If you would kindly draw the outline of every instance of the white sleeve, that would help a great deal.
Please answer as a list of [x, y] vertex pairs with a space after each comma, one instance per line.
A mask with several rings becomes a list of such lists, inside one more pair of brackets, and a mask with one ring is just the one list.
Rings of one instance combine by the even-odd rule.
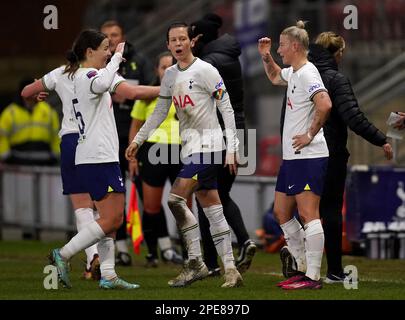
[[153, 134], [154, 132], [161, 124], [166, 118], [170, 108], [172, 102], [171, 98], [165, 98], [159, 96], [156, 106], [152, 115], [148, 118], [135, 137], [133, 141], [139, 146]]
[[100, 94], [105, 92], [109, 90], [112, 84], [117, 71], [122, 60], [122, 53], [115, 53], [105, 68], [99, 70], [98, 72], [88, 75], [89, 78], [93, 78], [90, 85], [90, 91], [95, 94]]
[[287, 68], [283, 68], [280, 73], [280, 78], [287, 83], [288, 83], [289, 77], [289, 73], [291, 69], [291, 67]]
[[42, 77], [42, 83], [44, 87], [47, 91], [51, 91], [55, 90], [56, 85], [59, 73], [60, 75], [61, 73], [61, 67], [60, 67], [53, 70]]
[[160, 87], [160, 91], [159, 96], [163, 98], [172, 98], [172, 94], [173, 90], [172, 87], [172, 83], [173, 81], [171, 80], [173, 77], [170, 72], [169, 70], [166, 70], [162, 79]]
[[227, 139], [227, 152], [232, 153], [238, 151], [239, 139], [238, 141], [236, 130], [234, 111], [230, 102], [229, 94], [227, 92], [225, 87], [224, 82], [216, 68], [212, 67], [207, 69], [205, 80], [209, 92], [215, 98], [216, 104], [218, 108], [221, 113], [224, 123], [225, 127], [225, 135]]
[[318, 70], [317, 70], [315, 66], [314, 68], [309, 68], [302, 73], [300, 77], [300, 80], [303, 87], [306, 93], [306, 95], [311, 101], [314, 96], [317, 93], [321, 91], [325, 91], [327, 92], [326, 88], [325, 88], [321, 77]]
[[115, 93], [117, 86], [123, 82], [127, 81], [127, 80], [118, 74], [116, 73], [109, 90], [110, 93]]
[[206, 87], [209, 93], [212, 94], [218, 90], [221, 89], [226, 90], [224, 84], [223, 80], [218, 71], [214, 66], [209, 65], [209, 67], [204, 70], [203, 76], [204, 82], [205, 80]]
[[233, 153], [238, 151], [239, 141], [237, 137], [236, 127], [235, 122], [234, 111], [231, 105], [229, 95], [225, 90], [221, 96], [217, 95], [217, 97], [215, 97], [217, 106], [222, 116], [224, 122], [225, 130], [225, 134], [227, 141], [227, 153]]

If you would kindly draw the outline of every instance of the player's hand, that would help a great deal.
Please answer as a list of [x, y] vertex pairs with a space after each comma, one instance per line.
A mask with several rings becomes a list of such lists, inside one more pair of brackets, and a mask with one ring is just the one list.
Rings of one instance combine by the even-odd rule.
[[236, 152], [232, 153], [227, 153], [226, 155], [224, 167], [229, 166], [229, 171], [231, 175], [237, 175], [238, 159], [238, 153]]
[[128, 161], [134, 161], [136, 160], [135, 157], [138, 150], [138, 145], [134, 142], [132, 142], [127, 148], [125, 152], [125, 156]]
[[397, 112], [401, 117], [401, 119], [397, 121], [394, 125], [394, 129], [395, 128], [400, 130], [405, 129], [405, 113], [403, 112]]
[[[116, 48], [115, 53], [121, 53], [123, 57], [125, 46], [125, 42], [122, 42], [118, 44]], [[125, 61], [127, 61], [123, 58], [122, 56], [122, 60]]]
[[392, 146], [388, 143], [387, 143], [382, 146], [384, 153], [385, 157], [387, 160], [391, 160], [393, 157], [393, 151]]
[[134, 177], [139, 175], [139, 170], [138, 163], [137, 159], [136, 159], [129, 162], [129, 177], [132, 182]]
[[292, 147], [297, 151], [299, 151], [306, 146], [310, 144], [313, 139], [313, 138], [310, 137], [308, 133], [307, 133], [300, 135], [296, 135], [292, 138], [293, 142]]
[[266, 58], [269, 54], [270, 56], [271, 43], [271, 39], [267, 37], [263, 37], [258, 40], [258, 50], [263, 59], [265, 56]]
[[39, 102], [44, 101], [49, 95], [49, 93], [47, 92], [41, 92], [36, 96], [36, 100]]

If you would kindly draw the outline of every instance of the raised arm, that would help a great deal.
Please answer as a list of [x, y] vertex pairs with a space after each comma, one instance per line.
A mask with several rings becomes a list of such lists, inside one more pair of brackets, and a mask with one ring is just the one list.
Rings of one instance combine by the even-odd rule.
[[124, 42], [117, 45], [116, 51], [110, 61], [105, 68], [99, 70], [97, 75], [93, 79], [90, 86], [90, 90], [95, 94], [100, 94], [105, 92], [109, 90], [116, 74], [119, 68], [120, 63], [124, 60], [122, 54], [125, 46], [125, 42]]
[[269, 79], [273, 85], [282, 85], [286, 86], [288, 83], [281, 78], [281, 68], [277, 65], [272, 57], [270, 52], [271, 46], [271, 38], [265, 37], [258, 40], [258, 50], [262, 58], [263, 63], [266, 74]]

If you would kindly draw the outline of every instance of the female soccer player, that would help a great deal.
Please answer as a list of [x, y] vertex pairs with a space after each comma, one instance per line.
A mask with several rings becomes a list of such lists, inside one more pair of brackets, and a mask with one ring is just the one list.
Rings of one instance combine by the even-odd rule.
[[[179, 161], [171, 161], [172, 158], [178, 159], [180, 150], [179, 121], [176, 118], [176, 111], [174, 105], [172, 104], [169, 111], [168, 116], [153, 135], [152, 134], [142, 146], [137, 154], [137, 161], [129, 162], [130, 179], [135, 175], [139, 176], [142, 181], [142, 194], [143, 204], [142, 227], [144, 236], [149, 252], [146, 257], [147, 261], [146, 267], [158, 267], [158, 244], [161, 251], [161, 258], [166, 261], [170, 261], [179, 264], [183, 264], [183, 258], [173, 248], [168, 231], [166, 218], [162, 203], [163, 190], [167, 179], [173, 184], [181, 168]], [[134, 105], [131, 113], [132, 121], [129, 134], [129, 141], [131, 142], [147, 119], [152, 115], [157, 103], [157, 98], [153, 100], [137, 100]], [[173, 57], [170, 52], [166, 51], [158, 55], [155, 66], [156, 80], [156, 85], [160, 85], [166, 69], [173, 65]], [[148, 156], [150, 149], [161, 155], [159, 156], [168, 160], [163, 163], [154, 163]]]
[[84, 164], [76, 167], [76, 177], [81, 180], [85, 190], [89, 193], [100, 215], [97, 221], [89, 221], [70, 242], [60, 249], [54, 249], [51, 253], [51, 260], [57, 266], [60, 279], [66, 287], [71, 287], [68, 271], [67, 262], [73, 255], [101, 240], [98, 245], [101, 274], [100, 287], [108, 289], [132, 289], [140, 287], [135, 284], [130, 284], [118, 278], [115, 272], [114, 257], [114, 245], [113, 241], [114, 233], [122, 220], [122, 213], [124, 205], [124, 183], [121, 176], [116, 174], [117, 168], [119, 174], [117, 143], [117, 133], [111, 106], [111, 97], [108, 91], [117, 92], [130, 99], [141, 98], [152, 98], [158, 94], [159, 87], [132, 86], [116, 74], [119, 64], [122, 60], [122, 54], [124, 43], [120, 44], [118, 52], [113, 56], [112, 61], [105, 68], [107, 59], [111, 57], [108, 40], [104, 34], [93, 30], [85, 30], [80, 34], [73, 47], [69, 63], [64, 72], [73, 82], [73, 93], [71, 117], [77, 122], [80, 136], [76, 150], [75, 161], [76, 165]]
[[178, 277], [168, 282], [171, 287], [183, 287], [208, 276], [208, 270], [201, 257], [200, 241], [198, 224], [193, 214], [187, 206], [186, 200], [194, 191], [210, 223], [210, 231], [225, 270], [225, 282], [221, 287], [234, 287], [242, 285], [242, 278], [235, 267], [231, 243], [231, 236], [229, 228], [224, 216], [216, 185], [217, 167], [214, 163], [220, 163], [222, 159], [223, 142], [222, 133], [216, 113], [216, 105], [223, 115], [226, 131], [228, 153], [225, 162], [229, 169], [236, 174], [237, 167], [236, 158], [238, 147], [234, 116], [224, 84], [217, 70], [211, 65], [193, 56], [191, 49], [195, 43], [191, 38], [191, 31], [186, 23], [174, 23], [168, 27], [167, 38], [167, 46], [178, 63], [166, 70], [161, 86], [160, 95], [154, 113], [145, 123], [127, 149], [126, 154], [128, 160], [133, 160], [139, 147], [146, 140], [148, 135], [160, 125], [166, 117], [172, 101], [176, 108], [176, 112], [179, 119], [182, 144], [182, 161], [184, 165], [176, 179], [169, 195], [168, 204], [185, 239], [189, 259]]
[[[284, 64], [291, 67], [282, 69], [275, 63], [270, 53], [271, 39], [266, 37], [258, 40], [258, 50], [262, 57], [266, 74], [273, 84], [287, 86], [287, 104], [283, 132], [283, 162], [278, 176], [275, 195], [274, 212], [284, 233], [288, 246], [297, 262], [298, 268], [302, 273], [277, 284], [284, 289], [319, 289], [323, 286], [320, 281], [320, 270], [324, 245], [324, 234], [319, 215], [319, 206], [328, 160], [329, 153], [323, 133], [322, 127], [331, 108], [331, 101], [317, 69], [307, 58], [309, 40], [303, 21], [298, 21], [296, 26], [292, 26], [283, 30], [280, 36], [280, 44], [277, 51], [280, 55]], [[304, 225], [304, 230], [299, 222], [293, 217], [296, 206]]]
[[[77, 231], [80, 231], [83, 227], [97, 218], [98, 213], [93, 210], [94, 206], [92, 201], [80, 178], [77, 174], [75, 163], [75, 154], [77, 143], [79, 136], [79, 130], [73, 114], [72, 106], [73, 94], [73, 82], [65, 72], [66, 66], [61, 66], [48, 73], [40, 79], [29, 85], [24, 88], [21, 95], [26, 98], [31, 96], [40, 95], [39, 99], [46, 98], [45, 92], [50, 91], [56, 91], [62, 102], [63, 117], [61, 127], [59, 134], [61, 141], [60, 147], [61, 151], [61, 172], [63, 191], [63, 195], [69, 195], [75, 214]], [[96, 280], [100, 280], [100, 272], [97, 243], [85, 249], [87, 259], [87, 263], [83, 277], [87, 279], [92, 278]], [[69, 60], [76, 59], [69, 51], [67, 58]]]

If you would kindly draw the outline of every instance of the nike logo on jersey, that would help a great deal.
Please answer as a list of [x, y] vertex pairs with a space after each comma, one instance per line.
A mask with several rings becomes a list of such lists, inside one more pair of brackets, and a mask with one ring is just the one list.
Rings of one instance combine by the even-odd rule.
[[290, 185], [289, 184], [288, 189], [292, 189], [295, 185], [294, 183], [293, 185]]
[[173, 103], [177, 108], [181, 108], [183, 109], [187, 107], [187, 105], [190, 105], [194, 107], [194, 103], [192, 99], [191, 99], [189, 95], [185, 95], [184, 97], [180, 96], [176, 97], [177, 96], [173, 96]]

